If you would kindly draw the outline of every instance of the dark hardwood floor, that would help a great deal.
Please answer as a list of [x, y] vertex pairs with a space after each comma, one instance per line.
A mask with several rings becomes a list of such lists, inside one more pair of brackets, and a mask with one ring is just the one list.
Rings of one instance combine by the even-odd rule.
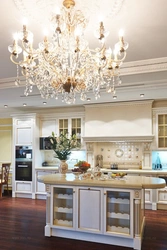
[[[43, 249], [51, 250], [117, 250], [127, 250], [132, 248], [114, 246], [110, 245], [75, 240], [59, 238], [57, 237], [44, 237], [45, 215], [45, 200], [36, 200], [20, 198], [13, 198], [10, 196], [3, 196], [0, 200], [0, 250], [45, 250]], [[142, 246], [142, 250], [167, 250], [167, 211], [161, 210], [154, 211], [150, 210], [146, 210], [146, 224], [143, 243]]]

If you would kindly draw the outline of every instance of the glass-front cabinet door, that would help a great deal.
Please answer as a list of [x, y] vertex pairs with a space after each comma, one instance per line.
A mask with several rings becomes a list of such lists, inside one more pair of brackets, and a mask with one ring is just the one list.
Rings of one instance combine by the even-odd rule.
[[158, 117], [158, 148], [167, 148], [167, 114], [159, 114]]
[[53, 187], [53, 222], [52, 220], [53, 226], [60, 227], [73, 228], [74, 226], [74, 219], [73, 215], [74, 211], [74, 198], [73, 193], [74, 195], [74, 189], [70, 187]]
[[81, 143], [81, 118], [72, 118], [71, 133], [71, 135], [76, 135], [77, 139], [78, 142]]
[[131, 212], [130, 192], [118, 191], [111, 191], [106, 189], [104, 194], [105, 194], [106, 199], [105, 201], [105, 205], [106, 207], [104, 211], [106, 211], [104, 226], [104, 229], [107, 234], [121, 234], [130, 235], [131, 233], [131, 218], [132, 210]]
[[62, 134], [65, 134], [69, 132], [68, 129], [68, 119], [59, 119], [59, 136], [62, 132]]

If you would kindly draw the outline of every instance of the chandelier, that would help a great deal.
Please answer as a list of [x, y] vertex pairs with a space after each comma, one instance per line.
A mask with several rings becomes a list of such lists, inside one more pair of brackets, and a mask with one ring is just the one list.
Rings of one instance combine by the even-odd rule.
[[120, 31], [118, 44], [116, 43], [113, 52], [110, 48], [106, 48], [105, 40], [109, 33], [104, 26], [103, 21], [100, 21], [99, 26], [94, 33], [100, 44], [99, 48], [93, 49], [89, 48], [88, 43], [84, 37], [84, 32], [88, 22], [81, 10], [75, 9], [75, 0], [64, 0], [61, 10], [57, 10], [56, 13], [51, 13], [50, 19], [52, 31], [52, 37], [50, 42], [47, 34], [45, 34], [43, 41], [39, 43], [38, 49], [33, 48], [33, 33], [27, 29], [27, 25], [23, 23], [23, 30], [15, 34], [13, 45], [8, 46], [8, 49], [11, 54], [10, 58], [13, 63], [17, 65], [17, 77], [15, 81], [16, 86], [20, 84], [19, 75], [19, 67], [21, 67], [21, 72], [26, 80], [26, 85], [24, 93], [27, 97], [33, 90], [33, 86], [36, 86], [39, 90], [41, 97], [46, 99], [51, 98], [57, 99], [60, 95], [64, 103], [71, 104], [75, 103], [77, 94], [79, 95], [81, 100], [83, 101], [87, 100], [87, 94], [90, 92], [94, 93], [95, 99], [100, 98], [100, 91], [105, 88], [108, 93], [116, 94], [116, 85], [121, 84], [120, 73], [120, 68], [126, 56], [126, 51], [128, 47], [128, 43], [124, 41], [123, 35]]

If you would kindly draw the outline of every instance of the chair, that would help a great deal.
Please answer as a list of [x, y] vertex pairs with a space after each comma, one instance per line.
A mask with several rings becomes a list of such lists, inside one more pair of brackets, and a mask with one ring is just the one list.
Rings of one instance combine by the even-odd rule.
[[2, 165], [0, 177], [0, 199], [2, 196], [2, 192], [4, 184], [5, 185], [7, 186], [7, 191], [9, 195], [8, 182], [8, 180], [10, 168], [11, 163], [2, 163]]

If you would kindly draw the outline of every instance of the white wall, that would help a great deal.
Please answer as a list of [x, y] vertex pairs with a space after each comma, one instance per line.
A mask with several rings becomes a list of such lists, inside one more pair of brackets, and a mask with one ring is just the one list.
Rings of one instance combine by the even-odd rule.
[[85, 136], [89, 137], [96, 136], [139, 136], [152, 135], [152, 101], [148, 101], [144, 102], [128, 102], [116, 104], [100, 105], [100, 104], [95, 106], [93, 105], [85, 106]]

